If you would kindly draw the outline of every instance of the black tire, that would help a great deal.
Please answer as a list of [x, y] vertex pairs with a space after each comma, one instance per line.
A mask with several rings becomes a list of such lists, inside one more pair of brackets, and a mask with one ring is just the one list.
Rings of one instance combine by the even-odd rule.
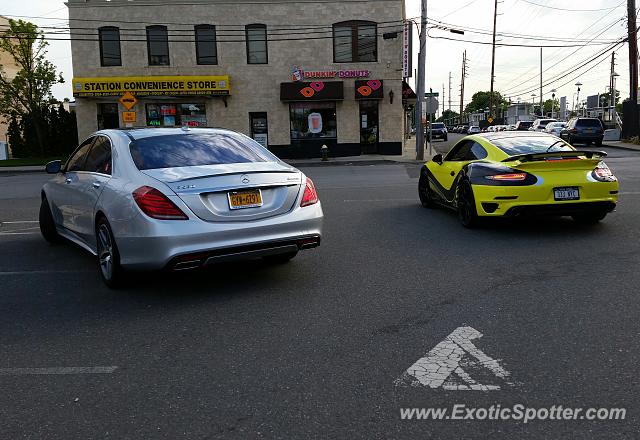
[[603, 140], [601, 139], [595, 141], [595, 145], [598, 147], [602, 147], [603, 143]]
[[574, 144], [575, 144], [572, 136], [569, 136], [567, 141], [570, 145], [574, 146]]
[[446, 134], [443, 138], [443, 142], [447, 142], [448, 141], [448, 137]]
[[103, 281], [108, 287], [113, 289], [120, 287], [124, 284], [124, 271], [120, 264], [120, 255], [110, 226], [106, 218], [101, 217], [96, 224], [96, 246], [98, 270]]
[[299, 251], [295, 251], [293, 252], [292, 252], [281, 254], [267, 256], [263, 257], [263, 260], [270, 263], [275, 264], [284, 264], [288, 262], [297, 256], [298, 252]]
[[456, 190], [456, 205], [460, 222], [465, 228], [474, 228], [479, 224], [479, 220], [472, 188], [468, 180], [464, 179], [458, 183]]
[[427, 173], [423, 171], [420, 176], [418, 190], [420, 201], [423, 207], [428, 208], [434, 208], [437, 206], [434, 200], [433, 195], [429, 183]]
[[605, 218], [608, 213], [605, 211], [595, 212], [591, 212], [579, 214], [572, 215], [573, 220], [578, 223], [587, 225], [591, 225], [596, 224]]
[[39, 225], [41, 233], [43, 237], [47, 242], [55, 244], [63, 241], [62, 237], [58, 234], [50, 207], [47, 199], [43, 195], [39, 212]]

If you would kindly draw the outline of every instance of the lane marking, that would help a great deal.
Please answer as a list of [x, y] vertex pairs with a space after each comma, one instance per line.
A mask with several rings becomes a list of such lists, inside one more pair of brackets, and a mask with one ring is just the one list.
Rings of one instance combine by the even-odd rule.
[[39, 234], [39, 232], [35, 231], [33, 232], [0, 232], [0, 236], [5, 235], [32, 235]]
[[39, 221], [0, 221], [0, 224], [15, 224], [32, 223], [39, 223]]
[[621, 192], [617, 195], [640, 195], [640, 192]]
[[463, 367], [482, 374], [485, 369], [508, 385], [514, 385], [509, 379], [510, 373], [501, 366], [499, 362], [488, 356], [474, 345], [471, 341], [483, 337], [482, 333], [471, 327], [465, 326], [456, 329], [423, 357], [419, 359], [402, 374], [395, 382], [396, 386], [410, 385], [415, 386], [422, 385], [433, 389], [440, 388], [447, 390], [473, 390], [488, 391], [501, 389], [500, 384], [483, 384], [475, 380], [471, 376]]
[[31, 368], [0, 368], [0, 376], [19, 375], [56, 375], [79, 374], [111, 374], [119, 367], [115, 366], [96, 366], [94, 367], [53, 367]]
[[0, 276], [31, 275], [54, 274], [63, 274], [86, 273], [95, 272], [91, 270], [34, 270], [32, 271], [0, 271]]

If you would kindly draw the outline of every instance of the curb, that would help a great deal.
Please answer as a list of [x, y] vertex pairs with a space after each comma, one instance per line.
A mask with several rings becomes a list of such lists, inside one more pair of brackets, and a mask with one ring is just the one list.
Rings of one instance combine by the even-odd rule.
[[638, 148], [629, 147], [625, 146], [621, 146], [608, 144], [603, 143], [603, 147], [606, 147], [620, 149], [628, 151], [631, 151], [640, 152], [640, 146], [638, 146]]

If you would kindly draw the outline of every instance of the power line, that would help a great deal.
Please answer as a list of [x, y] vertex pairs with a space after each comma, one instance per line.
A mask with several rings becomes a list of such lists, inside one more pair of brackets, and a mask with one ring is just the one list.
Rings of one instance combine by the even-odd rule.
[[520, 0], [529, 4], [543, 8], [563, 11], [576, 12], [592, 12], [605, 11], [618, 8], [620, 6], [617, 6], [607, 8], [585, 9], [572, 9], [555, 7], [547, 5], [543, 5], [529, 0]]

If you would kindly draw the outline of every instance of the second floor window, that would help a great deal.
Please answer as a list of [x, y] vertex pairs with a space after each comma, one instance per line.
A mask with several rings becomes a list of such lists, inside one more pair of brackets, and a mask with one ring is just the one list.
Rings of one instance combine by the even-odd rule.
[[350, 21], [333, 24], [334, 62], [338, 63], [353, 62], [373, 62], [377, 61], [377, 28], [376, 23], [363, 21]]
[[247, 64], [268, 64], [267, 39], [267, 32], [266, 25], [258, 24], [246, 25]]
[[166, 26], [149, 26], [146, 28], [147, 35], [148, 61], [150, 66], [155, 66], [170, 65], [169, 58], [168, 35]]
[[218, 64], [217, 56], [216, 37], [216, 33], [215, 26], [209, 25], [199, 25], [195, 27], [196, 47], [196, 52], [197, 64], [202, 65], [213, 65]]
[[121, 59], [120, 39], [119, 28], [115, 27], [102, 27], [98, 29], [99, 37], [100, 54], [101, 62], [101, 66], [122, 66]]

